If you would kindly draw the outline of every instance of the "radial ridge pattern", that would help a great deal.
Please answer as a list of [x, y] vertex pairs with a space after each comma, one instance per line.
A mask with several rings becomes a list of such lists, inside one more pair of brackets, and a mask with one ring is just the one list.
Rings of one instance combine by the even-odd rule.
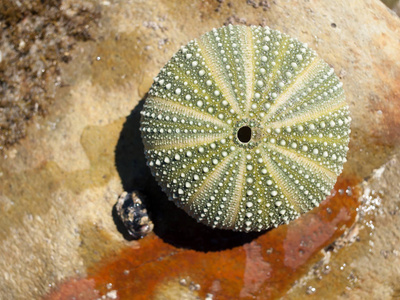
[[258, 231], [286, 223], [318, 205], [330, 192], [346, 160], [350, 130], [350, 117], [341, 83], [330, 66], [317, 57], [315, 52], [299, 41], [270, 28], [238, 26], [229, 25], [212, 31], [182, 47], [161, 70], [151, 87], [142, 112], [141, 129], [148, 164], [154, 176], [170, 199], [199, 221], [213, 227], [243, 231]]

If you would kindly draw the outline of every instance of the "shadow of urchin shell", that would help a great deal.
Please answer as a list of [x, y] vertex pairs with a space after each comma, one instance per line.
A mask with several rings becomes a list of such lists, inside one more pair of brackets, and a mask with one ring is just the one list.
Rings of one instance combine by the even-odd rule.
[[215, 29], [182, 47], [161, 70], [151, 88], [142, 112], [141, 129], [147, 161], [152, 173], [170, 199], [198, 221], [213, 227], [243, 231], [259, 231], [288, 222], [317, 206], [329, 193], [342, 170], [348, 148], [350, 129], [350, 117], [341, 83], [331, 67], [319, 58], [313, 50], [297, 40], [270, 28], [238, 26], [229, 26]]

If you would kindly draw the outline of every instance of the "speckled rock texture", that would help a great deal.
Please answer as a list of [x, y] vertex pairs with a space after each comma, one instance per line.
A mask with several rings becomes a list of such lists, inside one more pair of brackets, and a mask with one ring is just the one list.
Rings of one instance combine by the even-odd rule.
[[[99, 14], [98, 26], [91, 31], [93, 40], [76, 44], [67, 63], [61, 63], [60, 72], [61, 84], [56, 91], [57, 100], [49, 109], [47, 117], [36, 117], [28, 125], [26, 138], [5, 151], [0, 163], [0, 299], [97, 299], [169, 299], [272, 299], [276, 298], [303, 299], [307, 296], [316, 299], [390, 299], [399, 297], [400, 224], [399, 201], [400, 109], [400, 19], [378, 1], [282, 1], [166, 1], [93, 1]], [[229, 23], [252, 25], [267, 25], [309, 44], [335, 71], [343, 83], [353, 122], [347, 162], [331, 194], [320, 206], [289, 224], [261, 233], [240, 233], [209, 228], [197, 223], [170, 202], [157, 186], [146, 165], [139, 130], [140, 112], [154, 77], [180, 46], [212, 29]], [[123, 190], [138, 190], [145, 194], [147, 211], [154, 224], [154, 233], [136, 242], [125, 238], [123, 228], [117, 227], [113, 207]], [[73, 9], [75, 0], [62, 1], [64, 9]]]

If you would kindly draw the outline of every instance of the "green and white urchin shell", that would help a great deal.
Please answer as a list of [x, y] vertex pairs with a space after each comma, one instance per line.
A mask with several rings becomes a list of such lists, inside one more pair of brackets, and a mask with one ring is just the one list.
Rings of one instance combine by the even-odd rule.
[[238, 26], [229, 25], [212, 31], [182, 47], [161, 70], [151, 87], [142, 112], [141, 129], [148, 164], [154, 176], [170, 199], [198, 221], [213, 227], [243, 231], [258, 231], [289, 222], [318, 205], [329, 193], [342, 170], [348, 148], [350, 128], [350, 117], [341, 83], [331, 67], [320, 59], [313, 50], [297, 40], [270, 28]]

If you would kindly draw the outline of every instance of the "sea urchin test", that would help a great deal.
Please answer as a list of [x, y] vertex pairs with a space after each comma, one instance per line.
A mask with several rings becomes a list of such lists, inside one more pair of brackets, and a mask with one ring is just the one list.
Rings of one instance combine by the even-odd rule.
[[215, 29], [182, 47], [161, 70], [155, 79], [141, 113], [141, 132], [148, 165], [159, 184], [171, 200], [198, 221], [213, 227], [241, 231], [259, 231], [288, 222], [317, 206], [328, 195], [342, 170], [348, 148], [350, 129], [350, 117], [341, 83], [331, 67], [319, 58], [314, 51], [294, 38], [269, 28], [230, 25], [226, 27]]

